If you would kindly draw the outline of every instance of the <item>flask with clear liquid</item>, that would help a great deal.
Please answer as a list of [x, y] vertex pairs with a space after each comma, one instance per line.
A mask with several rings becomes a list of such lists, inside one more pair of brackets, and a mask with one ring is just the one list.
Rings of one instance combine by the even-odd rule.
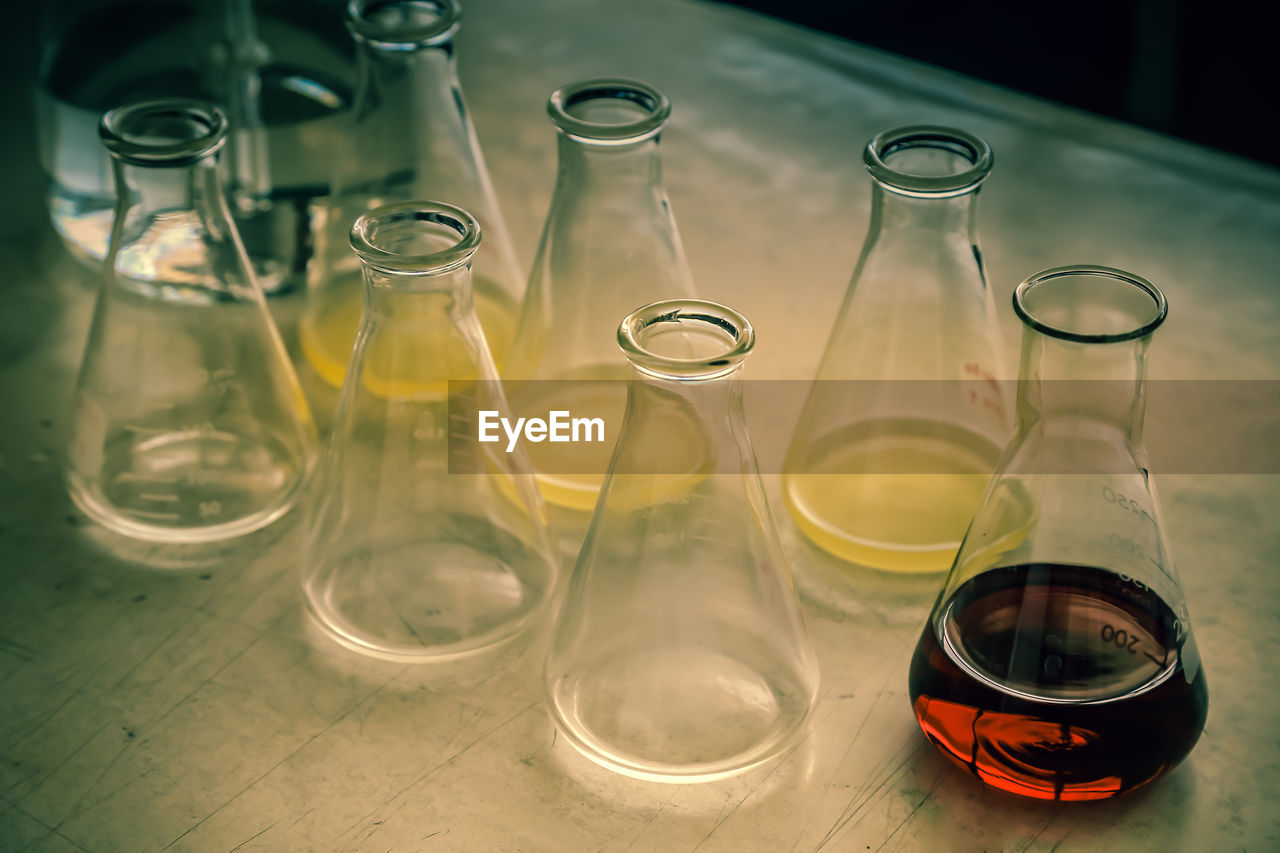
[[[546, 109], [557, 129], [558, 172], [550, 208], [530, 278], [527, 296], [504, 377], [520, 379], [518, 404], [532, 411], [565, 410], [617, 423], [625, 403], [626, 361], [618, 354], [611, 331], [618, 318], [655, 299], [694, 297], [694, 286], [663, 183], [658, 139], [672, 107], [664, 93], [646, 84], [624, 79], [594, 79], [565, 86], [552, 93]], [[540, 443], [529, 450], [546, 501], [588, 513], [594, 505], [613, 445], [600, 445], [590, 473], [565, 474], [557, 456], [565, 446]], [[672, 421], [669, 445], [680, 445], [686, 424]], [[579, 458], [588, 451], [573, 448]]]
[[[335, 146], [330, 197], [316, 212], [314, 253], [309, 270], [307, 302], [298, 326], [301, 349], [312, 368], [331, 385], [341, 386], [361, 314], [361, 267], [349, 249], [348, 236], [356, 217], [382, 204], [421, 198], [441, 199], [464, 208], [480, 222], [486, 237], [474, 256], [473, 290], [476, 308], [497, 365], [502, 366], [516, 323], [524, 282], [456, 76], [453, 39], [462, 15], [457, 0], [354, 0], [347, 5], [346, 24], [356, 44], [359, 80], [349, 127]], [[394, 383], [395, 375], [381, 378]]]
[[[620, 774], [660, 781], [705, 781], [741, 772], [776, 757], [798, 741], [817, 694], [818, 671], [745, 427], [740, 371], [754, 344], [754, 331], [741, 314], [717, 303], [691, 299], [662, 301], [639, 309], [624, 319], [617, 336], [632, 369], [625, 416], [604, 484], [555, 627], [544, 673], [551, 716], [563, 736], [589, 759]], [[703, 475], [693, 481], [651, 441], [650, 429], [678, 408], [716, 454]]]
[[363, 268], [364, 312], [336, 411], [327, 454], [321, 468], [302, 570], [304, 594], [312, 617], [335, 640], [364, 654], [410, 662], [460, 657], [493, 646], [526, 627], [553, 590], [557, 572], [546, 533], [544, 513], [527, 460], [520, 452], [497, 452], [471, 465], [450, 455], [450, 440], [476, 429], [449, 410], [449, 385], [472, 388], [481, 409], [508, 411], [477, 315], [470, 287], [470, 262], [482, 240], [478, 221], [459, 208], [436, 202], [409, 202], [381, 207], [358, 218], [349, 238]]
[[880, 133], [865, 148], [864, 159], [873, 181], [868, 235], [794, 435], [784, 468], [783, 495], [796, 525], [815, 544], [844, 560], [884, 571], [939, 572], [947, 570], [1008, 433], [1008, 413], [998, 383], [1002, 346], [977, 240], [976, 203], [980, 187], [993, 165], [991, 150], [983, 140], [964, 131], [934, 126], [909, 126]]
[[96, 129], [101, 113], [118, 105], [158, 97], [189, 97], [215, 103], [228, 115], [230, 126], [222, 173], [230, 207], [257, 280], [267, 294], [297, 285], [310, 253], [309, 210], [314, 200], [327, 193], [333, 140], [350, 105], [353, 68], [349, 39], [340, 23], [343, 0], [168, 0], [51, 0], [40, 5], [41, 57], [34, 94], [39, 158], [49, 180], [48, 208], [55, 229], [73, 255], [96, 269], [106, 254], [116, 196], [110, 159], [99, 143]]
[[168, 99], [147, 101], [107, 112], [100, 124], [101, 140], [111, 154], [119, 196], [100, 290], [77, 385], [67, 475], [72, 497], [91, 518], [134, 539], [174, 543], [208, 542], [251, 532], [282, 516], [295, 502], [314, 460], [316, 439], [314, 425], [297, 379], [248, 262], [219, 184], [216, 160], [228, 133], [222, 112], [199, 101]]
[[919, 642], [910, 669], [909, 697], [922, 730], [948, 758], [995, 788], [1031, 798], [1073, 801], [1109, 798], [1139, 787], [1166, 773], [1189, 753], [1203, 729], [1208, 706], [1206, 683], [1183, 595], [1166, 546], [1142, 440], [1145, 364], [1150, 337], [1168, 313], [1164, 296], [1154, 285], [1136, 275], [1103, 267], [1051, 268], [1019, 285], [1013, 302], [1024, 327], [1015, 439], [1005, 450]]

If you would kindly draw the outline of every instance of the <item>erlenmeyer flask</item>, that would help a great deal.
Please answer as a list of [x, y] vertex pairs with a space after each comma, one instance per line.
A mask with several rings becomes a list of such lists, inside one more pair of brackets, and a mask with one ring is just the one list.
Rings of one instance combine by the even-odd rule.
[[248, 533], [281, 516], [294, 503], [315, 456], [315, 428], [295, 375], [250, 268], [218, 183], [216, 157], [226, 138], [227, 124], [220, 111], [199, 101], [171, 99], [144, 102], [106, 112], [100, 126], [101, 139], [112, 155], [118, 199], [102, 284], [79, 377], [67, 472], [71, 496], [90, 517], [132, 538], [175, 543], [207, 542]]
[[1002, 347], [977, 241], [975, 200], [994, 160], [986, 143], [971, 134], [943, 127], [911, 126], [884, 132], [870, 142], [863, 155], [873, 181], [869, 233], [795, 433], [784, 469], [784, 495], [795, 524], [818, 546], [848, 561], [882, 570], [905, 572], [944, 571], [948, 567], [1009, 431], [1007, 410], [997, 383]]
[[[360, 75], [349, 130], [337, 148], [329, 204], [317, 212], [315, 254], [309, 267], [307, 303], [298, 329], [302, 352], [320, 376], [335, 387], [342, 383], [361, 314], [361, 268], [349, 249], [348, 236], [356, 217], [383, 204], [422, 198], [443, 199], [466, 208], [482, 225], [486, 238], [474, 257], [473, 291], [476, 309], [497, 363], [502, 364], [515, 327], [524, 283], [456, 77], [453, 41], [461, 15], [457, 0], [350, 0], [345, 22], [355, 41]], [[435, 359], [436, 340], [417, 339], [425, 360]]]
[[910, 697], [922, 729], [944, 754], [990, 785], [1023, 796], [1063, 801], [1113, 797], [1151, 781], [1183, 760], [1200, 736], [1207, 710], [1206, 684], [1181, 591], [1164, 541], [1141, 438], [1144, 412], [1143, 372], [1150, 336], [1166, 317], [1166, 300], [1155, 286], [1137, 276], [1104, 267], [1063, 267], [1042, 272], [1018, 286], [1013, 303], [1024, 324], [1016, 438], [1006, 449], [919, 642], [910, 670]]
[[[660, 299], [694, 296], [694, 287], [662, 181], [659, 136], [672, 108], [665, 94], [650, 86], [630, 80], [595, 79], [566, 86], [553, 92], [546, 108], [557, 128], [559, 169], [550, 209], [530, 278], [528, 293], [505, 376], [518, 379], [570, 380], [521, 383], [518, 404], [529, 411], [565, 410], [618, 423], [625, 403], [624, 383], [586, 381], [626, 379], [627, 365], [618, 354], [612, 332], [618, 319], [641, 305]], [[530, 459], [538, 473], [542, 494], [550, 503], [590, 512], [604, 475], [557, 473], [563, 445], [542, 444], [530, 447]], [[612, 445], [598, 447], [595, 472], [605, 471]], [[668, 445], [682, 443], [682, 423], [674, 422]], [[580, 459], [588, 452], [579, 446], [571, 451]]]
[[[662, 781], [701, 781], [743, 771], [781, 753], [798, 739], [816, 697], [818, 674], [746, 430], [739, 370], [754, 345], [754, 332], [743, 316], [721, 305], [700, 300], [668, 300], [641, 308], [624, 319], [617, 338], [632, 366], [626, 411], [608, 473], [556, 625], [544, 673], [551, 715], [564, 736], [589, 759], [623, 774]], [[675, 408], [693, 421], [719, 455], [713, 472], [690, 485], [685, 472], [654, 451], [646, 431]]]
[[[409, 202], [378, 208], [356, 220], [349, 239], [364, 268], [365, 310], [335, 415], [329, 446], [321, 471], [303, 568], [303, 586], [312, 615], [338, 641], [363, 653], [406, 661], [440, 659], [474, 652], [508, 638], [529, 621], [553, 588], [556, 572], [546, 535], [543, 511], [531, 471], [521, 453], [497, 453], [474, 470], [454, 471], [449, 453], [451, 430], [474, 430], [474, 424], [459, 424], [450, 419], [448, 385], [473, 381], [480, 408], [508, 411], [472, 302], [469, 263], [481, 240], [478, 222], [462, 209], [434, 202]], [[442, 342], [436, 349], [417, 346], [419, 336]]]

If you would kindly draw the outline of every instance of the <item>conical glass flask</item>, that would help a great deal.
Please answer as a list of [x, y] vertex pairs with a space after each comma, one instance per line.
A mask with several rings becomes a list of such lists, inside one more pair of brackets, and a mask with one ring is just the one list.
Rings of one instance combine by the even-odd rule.
[[[320, 376], [334, 386], [341, 385], [361, 315], [361, 268], [349, 249], [348, 236], [356, 217], [380, 205], [420, 198], [443, 199], [467, 209], [482, 225], [486, 239], [474, 255], [473, 291], [476, 309], [497, 363], [502, 364], [517, 321], [524, 282], [463, 98], [455, 71], [453, 39], [462, 14], [456, 0], [350, 0], [345, 22], [356, 43], [359, 81], [352, 111], [352, 124], [337, 147], [329, 204], [317, 213], [314, 256], [309, 266], [307, 303], [299, 324], [300, 345], [305, 356]], [[419, 344], [429, 350], [436, 344], [420, 337]]]
[[77, 384], [74, 420], [66, 473], [72, 498], [91, 518], [132, 538], [173, 543], [209, 542], [259, 529], [286, 512], [296, 499], [315, 457], [315, 428], [297, 380], [249, 265], [219, 185], [216, 160], [228, 127], [221, 111], [200, 101], [151, 100], [107, 112], [100, 123], [100, 135], [112, 158], [118, 199], [102, 283]]
[[871, 140], [863, 155], [873, 180], [869, 233], [790, 447], [784, 469], [783, 494], [796, 525], [818, 546], [847, 561], [886, 571], [931, 572], [947, 570], [1009, 431], [1007, 409], [998, 383], [1001, 354], [999, 332], [977, 242], [976, 203], [980, 186], [992, 168], [992, 153], [984, 141], [966, 132], [942, 127], [912, 126], [884, 132]]
[[[451, 430], [474, 434], [474, 426], [450, 417], [448, 386], [472, 385], [481, 409], [507, 410], [471, 297], [469, 263], [481, 240], [479, 223], [462, 209], [434, 202], [409, 202], [378, 208], [356, 220], [349, 239], [364, 268], [364, 314], [335, 414], [333, 430], [321, 472], [303, 566], [303, 586], [312, 616], [339, 642], [366, 654], [409, 661], [440, 659], [475, 652], [508, 638], [530, 621], [553, 587], [556, 571], [546, 535], [543, 510], [527, 460], [519, 453], [497, 453], [473, 467], [449, 456]], [[426, 350], [416, 341], [422, 335], [443, 343]]]
[[[589, 759], [623, 774], [662, 781], [701, 781], [734, 774], [770, 759], [797, 742], [816, 697], [819, 676], [745, 427], [740, 370], [754, 343], [753, 329], [737, 311], [703, 300], [668, 300], [643, 307], [624, 319], [617, 337], [632, 367], [626, 410], [611, 463], [556, 625], [544, 673], [551, 716], [563, 735]], [[711, 472], [691, 485], [680, 465], [671, 466], [649, 441], [650, 425], [670, 417], [672, 409], [691, 419], [718, 455]]]
[[[670, 102], [661, 91], [640, 82], [617, 79], [596, 79], [561, 87], [550, 96], [547, 110], [557, 129], [559, 165], [557, 179], [510, 360], [503, 374], [508, 378], [549, 381], [520, 383], [517, 404], [530, 411], [565, 410], [618, 423], [625, 405], [624, 382], [611, 381], [627, 378], [627, 364], [617, 351], [612, 332], [615, 323], [638, 306], [664, 298], [694, 297], [694, 286], [663, 184], [659, 144], [660, 132], [670, 113]], [[603, 474], [559, 474], [562, 445], [541, 444], [529, 448], [544, 498], [557, 505], [588, 512], [594, 507]], [[612, 447], [604, 443], [598, 449], [594, 471], [605, 472]], [[670, 444], [680, 444], [683, 425], [674, 422]], [[580, 457], [588, 451], [578, 446], [571, 451]]]
[[1022, 283], [1013, 302], [1024, 325], [1016, 438], [1006, 449], [918, 645], [910, 670], [910, 697], [922, 729], [944, 754], [988, 784], [1025, 797], [1087, 801], [1115, 796], [1152, 781], [1184, 759], [1200, 735], [1207, 711], [1206, 683], [1181, 590], [1167, 551], [1141, 439], [1145, 402], [1142, 378], [1150, 336], [1166, 317], [1166, 299], [1153, 284], [1120, 270], [1082, 266], [1047, 270]]

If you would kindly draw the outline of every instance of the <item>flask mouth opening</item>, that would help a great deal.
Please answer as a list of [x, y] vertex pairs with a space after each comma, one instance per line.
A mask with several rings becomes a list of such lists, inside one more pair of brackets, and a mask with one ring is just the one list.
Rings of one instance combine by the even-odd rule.
[[191, 164], [218, 151], [226, 141], [228, 124], [224, 114], [211, 104], [193, 99], [165, 98], [144, 101], [106, 111], [99, 123], [99, 135], [103, 144], [114, 157], [128, 163], [147, 166], [182, 166]]
[[445, 44], [451, 40], [460, 25], [461, 9], [456, 0], [350, 0], [346, 8], [346, 26], [356, 39], [388, 50], [408, 50]]
[[575, 140], [600, 145], [617, 145], [635, 143], [655, 136], [669, 117], [671, 109], [670, 101], [663, 92], [642, 82], [617, 78], [584, 81], [561, 87], [550, 96], [547, 107], [548, 114], [559, 129]]
[[1149, 335], [1165, 321], [1168, 311], [1167, 300], [1159, 288], [1145, 279], [1122, 270], [1102, 266], [1076, 265], [1047, 269], [1032, 276], [1018, 285], [1013, 295], [1013, 306], [1020, 319], [1030, 328], [1055, 338], [1080, 343], [1113, 343], [1140, 339]]
[[629, 361], [644, 372], [662, 377], [689, 380], [717, 378], [737, 370], [754, 347], [754, 329], [742, 314], [724, 305], [701, 299], [672, 299], [652, 303], [634, 311], [623, 320], [618, 331], [618, 343]]
[[410, 201], [378, 207], [360, 216], [355, 222], [350, 233], [350, 245], [361, 260], [370, 266], [386, 271], [419, 275], [432, 275], [453, 270], [468, 262], [481, 242], [481, 228], [476, 219], [466, 211], [449, 204], [427, 201]]
[[864, 151], [864, 161], [869, 172], [877, 182], [896, 193], [918, 197], [948, 197], [962, 194], [977, 188], [990, 172], [994, 163], [993, 152], [982, 138], [962, 130], [936, 125], [914, 125], [889, 130], [874, 136]]

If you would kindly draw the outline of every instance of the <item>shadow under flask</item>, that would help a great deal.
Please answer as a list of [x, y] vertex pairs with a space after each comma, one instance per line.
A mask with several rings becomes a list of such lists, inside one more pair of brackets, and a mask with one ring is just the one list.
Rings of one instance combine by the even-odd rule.
[[1145, 359], [1150, 337], [1168, 313], [1165, 298], [1154, 285], [1134, 275], [1105, 267], [1078, 266], [1045, 270], [1019, 285], [1013, 303], [1024, 326], [1015, 440], [1005, 451], [918, 644], [910, 669], [909, 693], [920, 727], [943, 754], [984, 782], [1005, 791], [1033, 798], [1072, 801], [1110, 798], [1146, 784], [1174, 767], [1191, 751], [1203, 728], [1208, 704], [1206, 681], [1182, 594], [1165, 544], [1142, 441]]
[[948, 568], [1009, 432], [1007, 408], [997, 378], [1003, 351], [977, 239], [977, 196], [994, 163], [988, 144], [970, 133], [945, 127], [909, 126], [880, 133], [865, 148], [864, 159], [872, 178], [871, 217], [865, 244], [792, 440], [784, 468], [783, 494], [796, 526], [817, 546], [844, 560], [885, 572], [942, 572]]
[[[303, 354], [318, 374], [332, 386], [341, 386], [362, 311], [362, 272], [347, 243], [350, 230], [357, 216], [384, 204], [426, 198], [446, 200], [465, 209], [481, 223], [486, 239], [474, 254], [472, 284], [475, 307], [497, 365], [503, 365], [517, 320], [525, 283], [457, 79], [453, 42], [462, 14], [457, 0], [349, 0], [345, 23], [355, 42], [359, 77], [348, 129], [337, 146], [328, 201], [316, 211], [314, 255], [308, 269], [308, 296], [299, 324], [299, 341]], [[425, 360], [450, 356], [434, 352], [441, 342], [415, 333], [406, 346], [418, 345]], [[368, 367], [391, 382], [390, 366], [373, 364]]]
[[72, 498], [93, 520], [134, 539], [170, 543], [199, 543], [226, 539], [261, 528], [285, 513], [294, 503], [315, 459], [316, 430], [295, 374], [250, 267], [218, 182], [217, 155], [227, 138], [227, 123], [221, 111], [203, 102], [181, 99], [143, 101], [105, 113], [99, 133], [112, 158], [118, 201], [100, 289], [79, 376], [66, 472]]
[[[546, 533], [544, 511], [524, 454], [498, 451], [476, 462], [451, 455], [451, 439], [475, 434], [476, 424], [450, 417], [449, 393], [473, 389], [479, 408], [509, 412], [472, 301], [469, 264], [482, 238], [478, 222], [462, 209], [436, 202], [406, 202], [376, 209], [356, 220], [349, 240], [364, 269], [364, 313], [335, 413], [333, 430], [319, 476], [302, 571], [304, 592], [311, 615], [335, 640], [361, 653], [409, 662], [455, 658], [493, 646], [526, 627], [553, 590], [557, 572]], [[415, 335], [432, 336], [441, 346], [426, 351], [415, 343]]]
[[[672, 106], [662, 91], [634, 80], [594, 79], [561, 87], [551, 95], [546, 109], [557, 129], [558, 173], [550, 207], [531, 275], [523, 310], [504, 378], [533, 381], [515, 384], [512, 402], [531, 412], [565, 410], [618, 423], [625, 405], [626, 362], [618, 353], [612, 332], [618, 319], [642, 305], [661, 299], [694, 297], [694, 286], [663, 183], [659, 138]], [[547, 502], [586, 513], [594, 506], [613, 445], [599, 444], [590, 465], [583, 461], [590, 451], [577, 446], [568, 451], [592, 472], [562, 474], [565, 445], [533, 444], [528, 451]], [[673, 422], [668, 446], [685, 447], [689, 424]], [[696, 451], [688, 458], [692, 472], [704, 459]]]
[[[743, 316], [724, 306], [701, 300], [667, 300], [638, 309], [623, 320], [617, 338], [632, 367], [626, 411], [609, 469], [556, 624], [544, 672], [550, 715], [563, 736], [587, 758], [621, 774], [658, 781], [687, 782], [710, 780], [741, 772], [775, 757], [799, 741], [816, 698], [819, 675], [746, 431], [740, 370], [754, 343], [754, 331]], [[694, 483], [647, 439], [650, 425], [670, 417], [675, 409], [696, 425], [719, 455], [713, 470]]]

